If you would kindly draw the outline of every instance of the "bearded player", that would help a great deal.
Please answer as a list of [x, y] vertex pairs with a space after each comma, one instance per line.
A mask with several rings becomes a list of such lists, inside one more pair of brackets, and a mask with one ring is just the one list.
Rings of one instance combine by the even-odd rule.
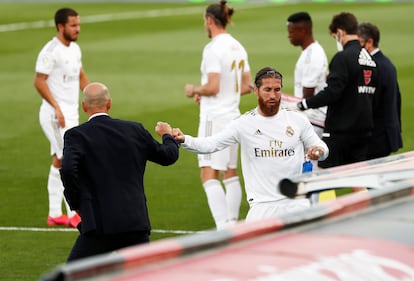
[[[52, 156], [52, 164], [49, 171], [47, 186], [49, 202], [49, 210], [47, 222], [48, 226], [57, 225], [64, 225], [72, 227], [76, 227], [80, 220], [80, 218], [76, 212], [71, 211], [63, 195], [63, 186], [59, 172], [61, 165], [63, 150], [63, 135], [66, 130], [79, 124], [79, 115], [78, 111], [79, 95], [79, 90], [84, 88], [89, 82], [89, 81], [82, 67], [80, 47], [75, 42], [78, 38], [80, 30], [80, 19], [78, 13], [72, 9], [68, 8], [61, 8], [55, 14], [55, 23], [57, 31], [57, 35], [45, 45], [38, 55], [36, 65], [36, 73], [34, 83], [36, 89], [42, 98], [42, 103], [40, 108], [39, 117], [40, 124], [43, 131], [50, 143], [50, 152]], [[62, 213], [62, 202], [65, 201], [67, 215]]]

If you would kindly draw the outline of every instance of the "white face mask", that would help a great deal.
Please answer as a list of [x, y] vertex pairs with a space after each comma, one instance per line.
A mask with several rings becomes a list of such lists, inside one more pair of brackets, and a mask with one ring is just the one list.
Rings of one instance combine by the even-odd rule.
[[343, 50], [343, 46], [341, 42], [341, 39], [339, 34], [338, 32], [335, 36], [335, 37], [337, 48], [338, 51], [342, 51]]

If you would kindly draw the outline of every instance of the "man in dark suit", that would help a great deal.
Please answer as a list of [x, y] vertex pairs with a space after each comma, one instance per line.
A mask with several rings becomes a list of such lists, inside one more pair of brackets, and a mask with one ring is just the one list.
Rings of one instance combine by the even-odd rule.
[[64, 154], [60, 174], [65, 187], [64, 193], [72, 210], [76, 210], [81, 217], [81, 222], [78, 227], [80, 233], [67, 260], [69, 261], [108, 252], [132, 245], [149, 242], [149, 237], [151, 229], [144, 191], [143, 180], [147, 160], [166, 166], [175, 163], [179, 155], [179, 147], [172, 136], [172, 128], [168, 125], [157, 127], [157, 133], [162, 136], [162, 144], [156, 141], [148, 131], [139, 123], [111, 118], [108, 114], [111, 107], [111, 100], [107, 86], [100, 83], [91, 83], [85, 87], [82, 107], [89, 117], [88, 122], [67, 131], [64, 136]]
[[379, 48], [380, 34], [378, 27], [370, 23], [361, 23], [358, 27], [358, 32], [360, 43], [372, 56], [377, 65], [379, 73], [379, 79], [380, 83], [377, 91], [374, 96], [374, 129], [368, 151], [368, 159], [372, 159], [387, 156], [403, 147], [401, 132], [401, 96], [395, 67], [388, 57], [385, 56]]

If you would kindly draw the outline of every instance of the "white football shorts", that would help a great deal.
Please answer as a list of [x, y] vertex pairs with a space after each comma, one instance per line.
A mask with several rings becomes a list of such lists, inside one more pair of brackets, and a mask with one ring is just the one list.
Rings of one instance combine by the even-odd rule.
[[294, 212], [300, 210], [308, 208], [311, 206], [309, 199], [290, 199], [286, 198], [280, 200], [268, 202], [261, 202], [251, 205], [246, 217], [245, 221], [253, 221], [268, 218], [277, 217]]
[[[208, 154], [198, 154], [198, 161], [199, 167], [210, 167], [216, 170], [224, 171], [230, 168], [235, 169], [237, 168], [238, 160], [238, 144], [233, 144], [225, 149], [214, 153]], [[205, 137], [210, 136], [216, 134], [224, 129], [229, 122], [229, 120], [210, 120], [206, 121], [200, 121], [198, 132], [198, 137]]]
[[63, 155], [63, 144], [64, 146], [63, 139], [64, 133], [69, 129], [73, 127], [78, 125], [79, 123], [78, 119], [65, 118], [65, 123], [66, 127], [64, 128], [59, 127], [55, 115], [54, 109], [51, 107], [41, 105], [39, 113], [39, 117], [40, 125], [45, 135], [50, 143], [50, 154], [52, 155], [56, 154], [57, 158], [61, 159]]

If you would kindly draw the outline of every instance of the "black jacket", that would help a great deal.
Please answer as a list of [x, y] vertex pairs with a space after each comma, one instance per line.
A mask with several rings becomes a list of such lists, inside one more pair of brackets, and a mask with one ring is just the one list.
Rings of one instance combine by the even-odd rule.
[[336, 53], [329, 65], [329, 73], [327, 79], [327, 86], [321, 91], [313, 97], [306, 99], [307, 108], [316, 108], [328, 105], [325, 123], [325, 132], [351, 135], [356, 134], [368, 134], [372, 131], [374, 126], [373, 119], [373, 97], [377, 88], [378, 78], [377, 70], [374, 62], [366, 50], [361, 47], [358, 40], [351, 40], [344, 46], [344, 50]]
[[[397, 150], [402, 147], [401, 124], [401, 96], [398, 83], [396, 69], [390, 60], [380, 51], [378, 51], [373, 55], [373, 59], [377, 64], [380, 80], [378, 91], [376, 93], [374, 99], [374, 122], [373, 143], [370, 150], [373, 155], [376, 155], [375, 151], [386, 151], [384, 155], [377, 154], [380, 156], [385, 156]], [[387, 143], [380, 143], [384, 141]]]
[[104, 234], [151, 230], [144, 191], [143, 180], [147, 160], [163, 165], [173, 164], [179, 157], [179, 146], [171, 135], [164, 135], [162, 144], [158, 143], [140, 123], [115, 119], [105, 115], [94, 117], [89, 121], [66, 132], [64, 136], [64, 154], [62, 162], [61, 177], [65, 187], [64, 193], [72, 210], [80, 210], [81, 219], [80, 228], [81, 234], [93, 230]]

